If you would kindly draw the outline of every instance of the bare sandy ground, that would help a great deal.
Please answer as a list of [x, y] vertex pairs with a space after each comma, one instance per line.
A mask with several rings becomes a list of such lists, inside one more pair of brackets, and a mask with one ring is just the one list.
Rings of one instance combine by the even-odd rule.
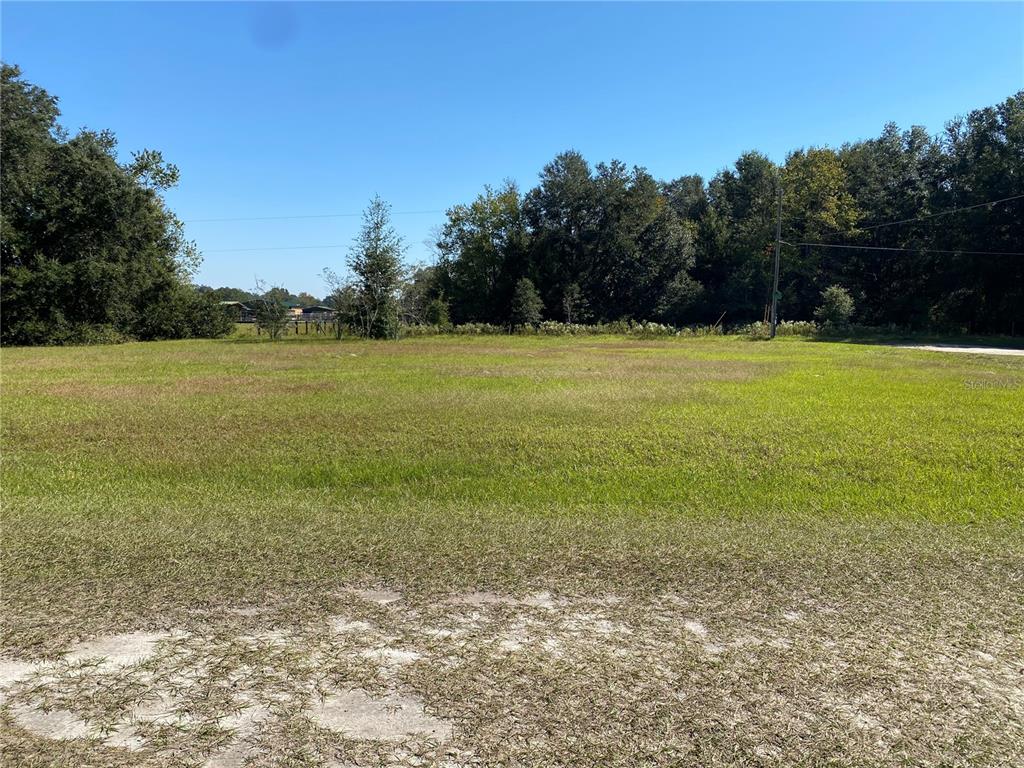
[[987, 355], [1010, 356], [1024, 356], [1024, 349], [1014, 349], [1002, 348], [935, 344], [937, 345], [896, 345], [900, 348], [939, 352], [948, 352]]
[[[846, 633], [834, 631], [835, 608], [804, 599], [764, 616], [729, 623], [681, 595], [663, 595], [641, 605], [610, 594], [571, 598], [540, 591], [524, 596], [475, 591], [415, 605], [398, 591], [351, 590], [338, 594], [341, 611], [303, 624], [275, 624], [270, 607], [225, 608], [206, 630], [139, 631], [91, 638], [70, 646], [59, 659], [0, 659], [0, 712], [22, 754], [56, 754], [82, 765], [231, 767], [283, 765], [324, 768], [383, 765], [453, 768], [499, 764], [506, 754], [522, 765], [578, 765], [577, 733], [607, 723], [587, 736], [596, 743], [610, 727], [608, 765], [706, 765], [708, 745], [672, 725], [676, 720], [727, 732], [732, 751], [741, 750], [754, 765], [804, 762], [808, 734], [817, 734], [854, 764], [893, 764], [927, 755], [937, 741], [953, 744], [975, 735], [988, 745], [976, 757], [1000, 759], [1013, 744], [1024, 744], [1024, 658], [1015, 640], [991, 634], [983, 643], [918, 641], [886, 623]], [[623, 757], [634, 751], [659, 760], [631, 762]]]

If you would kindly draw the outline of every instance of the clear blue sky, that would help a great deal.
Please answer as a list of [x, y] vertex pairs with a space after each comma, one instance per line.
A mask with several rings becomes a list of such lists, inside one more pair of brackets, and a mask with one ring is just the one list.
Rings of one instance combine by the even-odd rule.
[[[71, 4], [2, 4], [2, 57], [21, 66], [27, 78], [59, 96], [65, 126], [113, 129], [123, 154], [146, 147], [158, 149], [181, 169], [182, 183], [167, 198], [183, 220], [253, 216], [334, 214], [360, 211], [375, 192], [391, 202], [396, 212], [438, 211], [473, 198], [485, 184], [512, 178], [527, 190], [543, 164], [563, 149], [576, 148], [592, 162], [617, 158], [666, 178], [694, 172], [710, 176], [748, 149], [760, 149], [779, 162], [790, 149], [870, 137], [889, 120], [938, 132], [949, 117], [1000, 101], [1024, 86], [1024, 4], [511, 4]], [[342, 266], [346, 249], [223, 252], [233, 248], [348, 244], [358, 224], [357, 218], [189, 223], [187, 231], [205, 253], [200, 282], [250, 288], [255, 278], [322, 295], [321, 268]], [[424, 242], [445, 217], [439, 212], [395, 216], [413, 262], [430, 258]]]

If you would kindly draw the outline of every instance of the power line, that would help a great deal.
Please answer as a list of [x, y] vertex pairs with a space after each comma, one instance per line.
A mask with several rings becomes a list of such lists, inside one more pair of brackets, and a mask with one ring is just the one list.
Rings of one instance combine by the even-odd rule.
[[[266, 221], [273, 220], [341, 218], [358, 217], [363, 216], [362, 212], [350, 213], [325, 214], [313, 215], [293, 215], [271, 216], [241, 217], [206, 218], [184, 220], [184, 223], [198, 223], [244, 221]], [[391, 212], [391, 215], [424, 215], [445, 213], [445, 210], [424, 210], [422, 211], [401, 211]]]
[[953, 249], [907, 248], [855, 245], [849, 245], [822, 243], [781, 241], [789, 246], [806, 246], [830, 248], [857, 250], [891, 251], [952, 254], [979, 255], [991, 255], [1024, 256], [1024, 252], [984, 251], [980, 251]]
[[[783, 244], [793, 246], [805, 246], [857, 250], [863, 250], [954, 254], [977, 255], [993, 255], [1024, 256], [1024, 252], [986, 251], [951, 249], [916, 248], [905, 248], [857, 245], [851, 245], [809, 242], [794, 242], [779, 240]], [[352, 244], [328, 244], [326, 245], [307, 245], [231, 248], [227, 249], [203, 249], [204, 253], [249, 252], [262, 251], [307, 250], [347, 248]]]
[[955, 213], [998, 204], [1024, 198], [1024, 194], [1021, 194], [1001, 199], [952, 209], [920, 217], [888, 222], [856, 228], [862, 231], [866, 231], [901, 224], [922, 221]]
[[[1018, 252], [1005, 252], [902, 248], [845, 245], [824, 243], [793, 243], [782, 240], [787, 245], [869, 250], [946, 253], [958, 253], [972, 255], [1024, 255]], [[342, 218], [362, 216], [362, 212], [331, 214], [209, 218], [184, 220], [184, 223], [196, 223], [215, 222]], [[1024, 198], [1024, 194], [952, 209], [920, 217], [900, 220], [857, 228], [861, 231], [866, 231], [890, 226], [927, 220], [959, 212], [1003, 203]], [[348, 245], [302, 245], [292, 246], [213, 249], [204, 251], [210, 253], [328, 249], [343, 248]], [[426, 210], [424, 211], [404, 211], [392, 212], [392, 215], [424, 215], [445, 213], [445, 210]]]

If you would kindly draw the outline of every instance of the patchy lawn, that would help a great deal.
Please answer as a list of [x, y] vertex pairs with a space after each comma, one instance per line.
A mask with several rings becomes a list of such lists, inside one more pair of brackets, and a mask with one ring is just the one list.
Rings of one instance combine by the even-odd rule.
[[4, 765], [186, 766], [769, 765], [1014, 764], [1024, 748], [1024, 359], [785, 339], [765, 344], [736, 338], [645, 341], [623, 339], [437, 338], [372, 344], [293, 337], [275, 344], [243, 340], [176, 342], [65, 349], [5, 349], [2, 356], [3, 650], [0, 669]]

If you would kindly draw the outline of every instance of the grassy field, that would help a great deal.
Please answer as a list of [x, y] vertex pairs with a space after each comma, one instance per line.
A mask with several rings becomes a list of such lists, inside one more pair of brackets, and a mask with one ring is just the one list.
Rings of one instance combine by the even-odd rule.
[[155, 343], [86, 348], [6, 349], [2, 352], [3, 652], [4, 765], [186, 766], [561, 765], [1013, 765], [1024, 756], [1024, 360], [788, 339], [767, 343], [728, 337], [659, 341], [506, 337], [408, 339], [398, 343], [338, 342], [301, 336], [270, 344], [247, 339]]

